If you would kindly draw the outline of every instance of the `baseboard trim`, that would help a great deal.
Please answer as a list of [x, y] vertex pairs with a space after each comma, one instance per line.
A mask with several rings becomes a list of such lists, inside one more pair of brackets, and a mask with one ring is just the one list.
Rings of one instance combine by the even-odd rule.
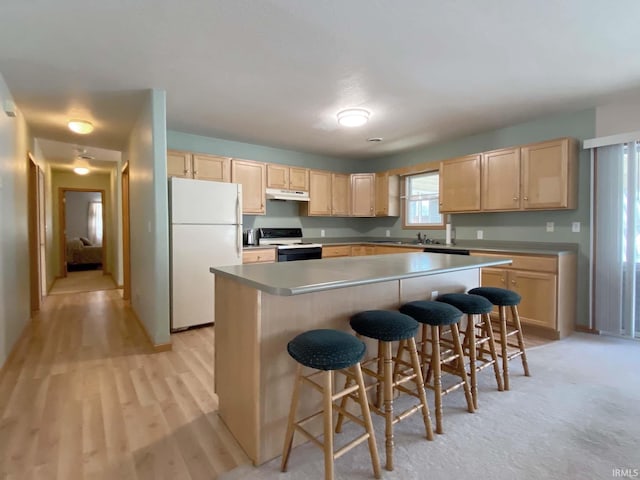
[[0, 382], [8, 370], [8, 366], [17, 354], [21, 347], [23, 343], [27, 341], [29, 331], [32, 323], [32, 319], [29, 320], [23, 329], [20, 335], [14, 344], [11, 350], [4, 363], [0, 367]]
[[588, 333], [598, 335], [600, 335], [600, 331], [596, 329], [593, 328], [580, 325], [575, 325], [575, 331], [581, 332], [584, 333]]
[[143, 322], [139, 318], [137, 314], [128, 301], [128, 305], [133, 317], [138, 324], [152, 349], [154, 353], [170, 351], [172, 350], [172, 346], [171, 342], [159, 344], [155, 344], [152, 340]]

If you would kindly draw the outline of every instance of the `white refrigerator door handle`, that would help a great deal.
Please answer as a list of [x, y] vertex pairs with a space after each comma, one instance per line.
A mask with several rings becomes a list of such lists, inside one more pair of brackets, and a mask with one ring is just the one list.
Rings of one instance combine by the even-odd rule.
[[238, 223], [237, 228], [237, 239], [236, 244], [238, 256], [241, 258], [242, 254], [242, 225]]

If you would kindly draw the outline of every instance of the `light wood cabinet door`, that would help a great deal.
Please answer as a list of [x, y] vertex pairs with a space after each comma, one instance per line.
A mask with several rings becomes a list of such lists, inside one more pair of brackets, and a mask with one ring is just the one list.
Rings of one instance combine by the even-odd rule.
[[350, 175], [333, 173], [332, 176], [332, 205], [331, 214], [334, 216], [349, 216], [350, 212]]
[[351, 174], [351, 215], [359, 217], [375, 216], [375, 174], [369, 173], [365, 173], [361, 174]]
[[376, 173], [375, 180], [375, 216], [400, 216], [400, 200], [399, 196], [400, 190], [400, 183], [399, 176], [395, 175], [389, 175], [388, 172]]
[[310, 180], [309, 191], [310, 201], [303, 206], [307, 208], [307, 214], [311, 216], [331, 216], [332, 190], [332, 179], [331, 172], [315, 170], [310, 170], [309, 175]]
[[232, 182], [241, 184], [243, 193], [243, 214], [265, 214], [266, 165], [265, 163], [243, 160], [233, 159], [231, 174]]
[[289, 189], [289, 167], [284, 166], [275, 164], [267, 164], [267, 188], [285, 189]]
[[489, 211], [499, 211], [519, 209], [521, 205], [520, 198], [520, 148], [511, 148], [488, 152], [482, 154], [482, 162], [481, 166], [482, 174], [482, 210]]
[[522, 206], [526, 209], [543, 209], [576, 208], [577, 196], [577, 163], [574, 142], [566, 138], [553, 141], [524, 146], [521, 148], [522, 156]]
[[514, 270], [508, 272], [508, 278], [509, 288], [522, 296], [522, 300], [518, 308], [519, 314], [522, 322], [543, 327], [556, 329], [556, 325], [557, 287], [556, 283], [557, 275], [550, 273]]
[[309, 169], [305, 168], [291, 167], [289, 169], [289, 189], [297, 191], [302, 191], [309, 192]]
[[440, 165], [440, 213], [477, 211], [480, 210], [480, 191], [481, 179], [480, 175], [481, 155], [469, 155], [469, 156], [443, 161]]
[[191, 152], [173, 151], [167, 151], [167, 173], [168, 177], [173, 177], [192, 178], [191, 163]]
[[228, 157], [200, 154], [192, 154], [193, 172], [193, 178], [197, 179], [224, 182], [230, 182], [231, 172], [231, 159]]

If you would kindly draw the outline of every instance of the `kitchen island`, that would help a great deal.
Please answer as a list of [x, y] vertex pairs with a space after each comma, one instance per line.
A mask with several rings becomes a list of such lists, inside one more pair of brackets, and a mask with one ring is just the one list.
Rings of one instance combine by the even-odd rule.
[[[349, 317], [360, 311], [374, 309], [395, 309], [409, 301], [429, 299], [438, 294], [465, 291], [480, 285], [480, 268], [508, 264], [509, 260], [484, 257], [417, 253], [385, 255], [264, 264], [243, 265], [209, 268], [215, 277], [215, 389], [219, 399], [219, 415], [255, 465], [259, 465], [281, 454], [296, 365], [286, 351], [287, 342], [303, 331], [320, 328], [332, 328], [349, 331]], [[306, 390], [301, 393], [299, 411], [301, 417], [319, 410], [321, 395]], [[316, 425], [308, 424], [309, 430], [322, 432], [321, 419]]]

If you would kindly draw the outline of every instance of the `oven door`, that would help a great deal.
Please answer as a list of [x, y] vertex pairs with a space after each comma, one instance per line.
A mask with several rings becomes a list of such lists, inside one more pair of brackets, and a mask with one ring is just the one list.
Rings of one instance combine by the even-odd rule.
[[307, 248], [278, 248], [278, 262], [295, 261], [301, 260], [320, 259], [322, 258], [322, 247], [311, 247]]

